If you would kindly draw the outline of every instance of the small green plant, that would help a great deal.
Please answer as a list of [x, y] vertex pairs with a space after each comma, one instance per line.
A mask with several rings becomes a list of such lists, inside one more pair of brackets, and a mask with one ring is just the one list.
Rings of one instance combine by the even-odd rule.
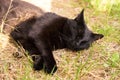
[[118, 5], [120, 2], [120, 0], [91, 0], [91, 2], [90, 2], [93, 7], [94, 8], [99, 11], [108, 11], [106, 12], [110, 13], [114, 5]]
[[120, 54], [118, 53], [112, 53], [114, 54], [110, 55], [107, 61], [104, 65], [106, 67], [110, 67], [108, 66], [113, 67], [119, 67], [120, 58]]

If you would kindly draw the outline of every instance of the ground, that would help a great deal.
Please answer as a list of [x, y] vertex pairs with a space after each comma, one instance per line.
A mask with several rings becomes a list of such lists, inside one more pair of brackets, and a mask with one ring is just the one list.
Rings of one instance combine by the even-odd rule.
[[119, 11], [115, 8], [111, 9], [111, 14], [106, 11], [98, 11], [91, 5], [87, 1], [81, 0], [54, 0], [52, 4], [52, 12], [54, 12], [58, 14], [66, 17], [73, 18], [84, 8], [85, 10], [85, 17], [86, 23], [91, 30], [97, 33], [99, 33], [104, 34], [104, 38], [100, 40], [99, 40], [92, 45], [90, 49], [82, 51], [74, 52], [65, 49], [54, 51], [54, 56], [57, 62], [58, 68], [57, 72], [53, 75], [48, 75], [46, 74], [42, 71], [37, 72], [32, 69], [32, 62], [30, 58], [24, 50], [25, 49], [19, 48], [21, 52], [22, 53], [15, 53], [18, 52], [18, 48], [13, 44], [13, 42], [8, 35], [0, 33], [0, 76], [1, 80], [120, 80], [120, 54], [119, 56], [120, 50], [120, 15], [118, 14], [120, 11]]

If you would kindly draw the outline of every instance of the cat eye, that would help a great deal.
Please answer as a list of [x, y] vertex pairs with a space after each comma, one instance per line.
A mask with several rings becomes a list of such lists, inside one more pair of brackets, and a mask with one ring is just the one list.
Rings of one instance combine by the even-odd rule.
[[79, 29], [78, 32], [81, 33], [84, 31], [81, 29]]
[[82, 39], [83, 38], [83, 34], [78, 34], [76, 37], [76, 39]]
[[77, 36], [76, 39], [81, 39], [82, 37], [81, 36]]
[[89, 41], [82, 41], [80, 44], [82, 45], [87, 43]]

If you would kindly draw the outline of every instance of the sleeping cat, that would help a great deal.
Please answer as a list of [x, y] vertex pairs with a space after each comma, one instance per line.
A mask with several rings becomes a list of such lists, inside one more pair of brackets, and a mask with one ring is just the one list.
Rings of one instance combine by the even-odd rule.
[[34, 66], [33, 66], [35, 70], [40, 70], [44, 68], [45, 72], [48, 73], [54, 73], [57, 69], [56, 61], [55, 60], [52, 53], [53, 50], [65, 48], [75, 51], [83, 50], [84, 49], [88, 49], [92, 43], [92, 42], [102, 38], [103, 36], [102, 34], [98, 34], [94, 33], [88, 29], [85, 23], [84, 18], [84, 11], [83, 9], [79, 15], [74, 19], [69, 19], [65, 17], [60, 16], [54, 13], [49, 12], [44, 14], [38, 18], [34, 17], [27, 20], [17, 25], [16, 29], [14, 29], [11, 33], [11, 35], [15, 41], [19, 41], [23, 47], [24, 49], [28, 51], [30, 55], [34, 55], [32, 54], [38, 55], [37, 59], [35, 60], [34, 61]]

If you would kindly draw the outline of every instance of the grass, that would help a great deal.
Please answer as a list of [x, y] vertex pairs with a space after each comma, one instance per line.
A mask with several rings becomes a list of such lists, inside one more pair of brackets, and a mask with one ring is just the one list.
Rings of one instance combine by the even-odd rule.
[[[106, 5], [108, 9], [103, 10], [102, 12], [102, 7], [99, 7], [98, 8], [101, 8], [100, 10], [96, 8], [99, 6], [103, 5], [96, 4], [96, 1], [106, 1], [104, 0], [75, 0], [77, 1], [70, 0], [69, 3], [64, 4], [64, 3], [57, 1], [54, 6], [54, 12], [69, 17], [73, 17], [79, 13], [82, 9], [83, 8], [85, 8], [85, 19], [88, 26], [92, 31], [99, 33], [104, 34], [104, 38], [100, 40], [99, 40], [91, 45], [90, 49], [82, 51], [77, 52], [73, 52], [65, 50], [60, 50], [54, 51], [54, 56], [57, 62], [58, 68], [57, 72], [52, 76], [53, 75], [50, 75], [46, 74], [42, 71], [37, 72], [32, 69], [32, 63], [27, 53], [25, 57], [24, 52], [20, 51], [23, 52], [21, 58], [19, 58], [12, 55], [17, 51], [17, 48], [12, 44], [8, 42], [9, 36], [2, 33], [0, 33], [0, 78], [3, 80], [94, 80], [119, 80], [120, 78], [120, 51], [120, 9], [120, 3], [116, 0], [115, 4], [110, 4], [110, 3]], [[110, 7], [107, 5], [112, 5]], [[60, 8], [60, 10], [57, 9]], [[62, 9], [61, 7], [62, 4]]]

